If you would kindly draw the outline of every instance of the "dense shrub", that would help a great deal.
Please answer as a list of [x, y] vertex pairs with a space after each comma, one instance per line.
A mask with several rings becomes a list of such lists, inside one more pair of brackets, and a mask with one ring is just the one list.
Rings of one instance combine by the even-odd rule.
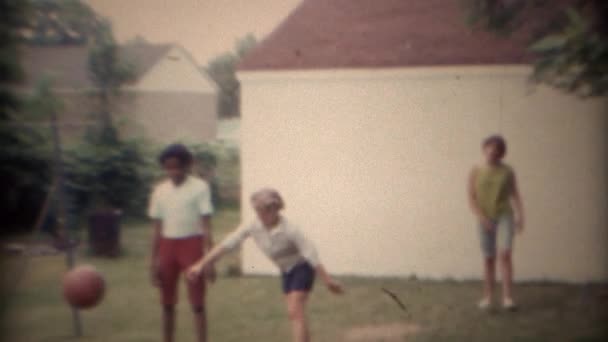
[[121, 209], [127, 214], [140, 215], [144, 213], [148, 189], [152, 176], [148, 170], [150, 166], [139, 141], [123, 141], [117, 140], [110, 143], [101, 143], [97, 144], [90, 141], [86, 141], [66, 151], [66, 189], [70, 199], [77, 204], [79, 213], [91, 210], [110, 208]]

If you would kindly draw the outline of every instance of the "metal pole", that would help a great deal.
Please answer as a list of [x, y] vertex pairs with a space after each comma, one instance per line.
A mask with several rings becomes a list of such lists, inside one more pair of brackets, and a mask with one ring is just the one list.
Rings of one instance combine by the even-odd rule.
[[[75, 263], [74, 249], [75, 245], [69, 239], [65, 225], [66, 219], [66, 214], [64, 188], [64, 177], [62, 157], [62, 149], [57, 117], [55, 109], [51, 109], [52, 135], [54, 146], [54, 160], [55, 166], [54, 170], [56, 183], [57, 199], [59, 230], [60, 237], [66, 240], [66, 263], [68, 270], [73, 268]], [[82, 337], [82, 325], [79, 313], [75, 307], [71, 307], [75, 337]]]

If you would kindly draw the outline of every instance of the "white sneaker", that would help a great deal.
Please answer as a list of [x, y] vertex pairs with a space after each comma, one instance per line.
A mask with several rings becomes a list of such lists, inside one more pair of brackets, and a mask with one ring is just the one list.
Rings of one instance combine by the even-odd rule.
[[477, 305], [479, 309], [484, 310], [489, 309], [492, 303], [491, 304], [491, 299], [487, 297], [484, 297], [479, 301]]
[[516, 305], [511, 298], [503, 298], [503, 305], [502, 305], [505, 310], [513, 311], [517, 309], [517, 307]]

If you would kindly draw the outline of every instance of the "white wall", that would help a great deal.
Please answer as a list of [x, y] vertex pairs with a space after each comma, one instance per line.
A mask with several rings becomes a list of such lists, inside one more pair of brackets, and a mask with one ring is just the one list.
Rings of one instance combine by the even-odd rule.
[[[239, 72], [242, 85], [242, 156], [244, 219], [249, 220], [254, 216], [248, 205], [248, 195], [260, 186], [270, 185], [279, 189], [286, 199], [286, 216], [301, 224], [318, 247], [324, 264], [334, 273], [362, 275], [472, 278], [480, 277], [481, 265], [477, 228], [466, 201], [465, 180], [473, 164], [481, 160], [480, 143], [483, 137], [496, 132], [505, 134], [509, 149], [506, 161], [516, 169], [527, 213], [527, 230], [516, 240], [515, 261], [517, 279], [550, 279], [576, 281], [608, 279], [608, 185], [607, 148], [608, 116], [606, 102], [580, 100], [546, 88], [533, 88], [526, 83], [530, 70], [523, 67], [441, 67], [411, 69], [256, 72]], [[276, 273], [275, 269], [249, 241], [244, 248], [244, 271], [248, 273]]]
[[117, 107], [119, 114], [115, 120], [119, 124], [123, 124], [122, 131], [129, 136], [145, 137], [152, 141], [163, 145], [180, 141], [186, 143], [200, 143], [216, 139], [217, 133], [217, 99], [216, 94], [197, 92], [145, 91], [125, 92]]

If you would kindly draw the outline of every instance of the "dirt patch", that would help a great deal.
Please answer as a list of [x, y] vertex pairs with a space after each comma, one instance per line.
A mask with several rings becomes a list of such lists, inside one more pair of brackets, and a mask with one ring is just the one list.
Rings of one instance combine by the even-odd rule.
[[381, 324], [357, 326], [350, 329], [345, 333], [344, 338], [345, 341], [403, 341], [403, 338], [409, 336], [417, 334], [421, 329], [420, 325], [413, 323], [406, 323], [398, 322], [396, 323]]

